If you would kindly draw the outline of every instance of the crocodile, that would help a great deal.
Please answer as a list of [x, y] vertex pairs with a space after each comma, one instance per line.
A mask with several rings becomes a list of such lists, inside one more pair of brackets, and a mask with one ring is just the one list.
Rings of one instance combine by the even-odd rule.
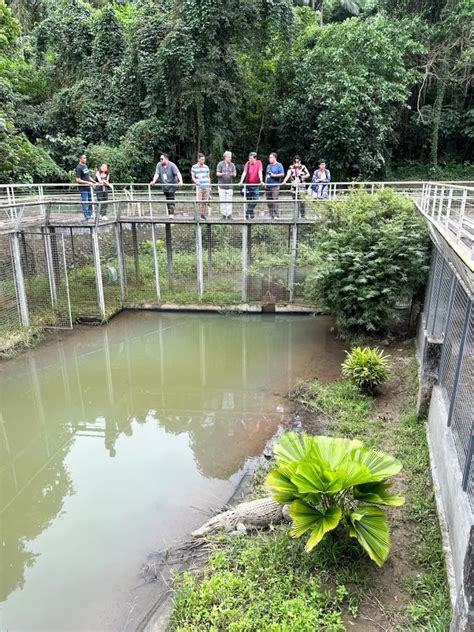
[[271, 524], [276, 524], [288, 518], [288, 507], [280, 504], [270, 497], [260, 499], [241, 503], [229, 510], [218, 514], [192, 533], [193, 537], [201, 537], [205, 535], [214, 533], [221, 530], [230, 531], [245, 532], [247, 527], [267, 527]]

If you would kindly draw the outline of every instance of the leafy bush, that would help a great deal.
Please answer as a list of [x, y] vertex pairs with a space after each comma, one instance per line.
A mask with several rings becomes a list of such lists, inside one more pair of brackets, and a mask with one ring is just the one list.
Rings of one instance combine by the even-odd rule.
[[299, 435], [290, 432], [283, 435], [275, 445], [276, 468], [267, 475], [266, 484], [277, 502], [290, 505], [289, 513], [293, 521], [292, 535], [297, 538], [310, 531], [305, 548], [309, 553], [329, 532], [344, 529], [350, 537], [354, 537], [377, 565], [381, 566], [387, 558], [390, 550], [390, 537], [386, 514], [378, 505], [400, 506], [405, 501], [403, 497], [390, 495], [388, 491], [390, 484], [385, 480], [401, 471], [402, 464], [392, 456], [363, 446], [362, 441], [321, 436]]
[[315, 248], [315, 264], [313, 272], [307, 276], [305, 287], [305, 297], [314, 304], [324, 303], [334, 314], [342, 333], [373, 332], [388, 328], [395, 317], [395, 304], [402, 298], [411, 297], [423, 287], [428, 269], [429, 241], [423, 221], [416, 211], [413, 202], [389, 189], [372, 195], [360, 190], [340, 200], [322, 203], [313, 202], [320, 218], [314, 226], [314, 232], [317, 237]]
[[342, 371], [343, 375], [362, 390], [371, 393], [375, 391], [377, 387], [390, 379], [390, 371], [388, 365], [388, 357], [383, 352], [377, 348], [363, 347], [354, 347], [350, 353], [346, 352], [348, 356], [342, 367]]

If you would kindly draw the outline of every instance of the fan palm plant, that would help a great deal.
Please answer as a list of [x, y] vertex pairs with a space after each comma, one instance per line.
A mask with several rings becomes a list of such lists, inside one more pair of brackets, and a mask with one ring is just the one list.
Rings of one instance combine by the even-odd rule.
[[350, 537], [354, 537], [378, 566], [382, 565], [387, 558], [390, 550], [390, 538], [387, 517], [380, 505], [401, 506], [404, 501], [404, 497], [392, 495], [388, 492], [390, 485], [386, 479], [398, 473], [403, 465], [392, 456], [363, 446], [362, 441], [322, 436], [297, 435], [291, 432], [284, 434], [275, 445], [276, 467], [267, 475], [266, 484], [275, 500], [290, 507], [289, 512], [293, 522], [291, 535], [298, 538], [309, 531], [309, 536], [305, 548], [309, 552], [330, 532], [336, 529], [345, 529]]

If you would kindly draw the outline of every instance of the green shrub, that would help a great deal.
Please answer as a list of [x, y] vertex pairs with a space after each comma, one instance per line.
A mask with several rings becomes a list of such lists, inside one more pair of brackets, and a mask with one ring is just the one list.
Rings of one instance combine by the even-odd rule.
[[387, 558], [390, 550], [390, 537], [386, 514], [378, 505], [400, 506], [405, 501], [403, 497], [390, 495], [388, 491], [390, 484], [385, 480], [401, 471], [402, 464], [392, 456], [363, 446], [362, 441], [321, 436], [299, 435], [290, 432], [283, 434], [275, 446], [276, 468], [267, 475], [266, 484], [275, 500], [290, 507], [289, 512], [293, 522], [292, 535], [297, 538], [310, 531], [305, 549], [309, 552], [330, 532], [336, 529], [346, 531], [350, 537], [354, 537], [377, 565], [381, 566]]
[[377, 348], [365, 347], [354, 347], [350, 353], [346, 352], [348, 357], [342, 366], [342, 375], [361, 389], [369, 393], [373, 393], [377, 387], [390, 379], [390, 370], [388, 366], [388, 357], [382, 351]]
[[413, 202], [389, 189], [372, 195], [359, 191], [340, 200], [321, 203], [314, 202], [319, 218], [313, 229], [316, 236], [314, 269], [307, 277], [305, 284], [305, 299], [314, 304], [324, 304], [335, 316], [340, 330], [343, 334], [376, 332], [388, 328], [395, 317], [395, 305], [402, 298], [410, 298], [422, 289], [428, 269], [429, 241], [423, 221], [415, 209]]

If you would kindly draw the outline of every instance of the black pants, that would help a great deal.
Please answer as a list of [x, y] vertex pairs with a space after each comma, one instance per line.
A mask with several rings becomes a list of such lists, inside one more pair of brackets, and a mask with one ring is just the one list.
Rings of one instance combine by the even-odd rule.
[[167, 201], [167, 205], [168, 215], [174, 215], [175, 210], [175, 206], [174, 202], [175, 198], [175, 190], [170, 190], [166, 191], [165, 189], [164, 194]]
[[100, 202], [99, 208], [100, 212], [100, 216], [105, 216], [107, 213], [108, 204], [104, 203], [108, 201], [108, 192], [107, 188], [104, 189], [100, 187], [96, 191], [96, 193], [97, 201]]

